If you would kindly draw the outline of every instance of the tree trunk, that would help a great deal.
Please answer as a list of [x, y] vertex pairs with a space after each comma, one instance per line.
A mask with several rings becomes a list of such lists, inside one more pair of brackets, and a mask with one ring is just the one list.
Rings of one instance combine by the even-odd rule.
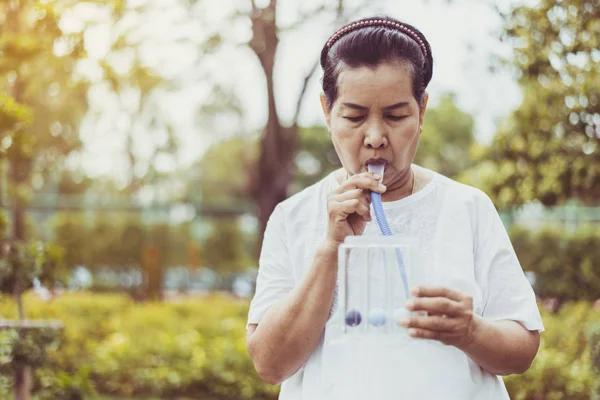
[[[13, 188], [17, 191], [14, 197], [13, 214], [13, 240], [16, 242], [24, 242], [26, 237], [25, 222], [25, 213], [23, 201], [19, 193], [19, 189], [24, 180], [24, 176], [28, 176], [21, 169], [25, 168], [30, 169], [28, 163], [18, 159], [13, 161], [9, 166]], [[14, 391], [16, 400], [30, 400], [30, 395], [32, 374], [31, 367], [20, 365], [15, 371], [15, 387]], [[24, 319], [24, 313], [22, 303], [22, 291], [17, 282], [14, 294], [18, 309], [20, 321]], [[11, 94], [16, 101], [20, 102], [19, 78], [18, 77], [13, 85]], [[18, 334], [23, 335], [22, 330]]]
[[21, 366], [15, 373], [15, 392], [14, 390], [16, 400], [30, 400], [31, 376], [31, 367], [27, 366]]
[[279, 41], [277, 34], [276, 15], [276, 0], [271, 0], [267, 8], [257, 9], [254, 4], [251, 17], [253, 32], [253, 36], [250, 42], [250, 46], [259, 59], [267, 81], [268, 105], [268, 119], [261, 145], [260, 157], [254, 169], [251, 173], [250, 185], [250, 193], [256, 205], [259, 222], [259, 247], [269, 217], [276, 205], [287, 197], [287, 190], [292, 178], [291, 171], [297, 133], [297, 126], [283, 127], [278, 116], [275, 102], [273, 72], [275, 61], [275, 56]]
[[[251, 171], [250, 188], [250, 193], [255, 203], [259, 221], [258, 244], [259, 251], [262, 244], [262, 240], [268, 219], [277, 204], [287, 198], [287, 191], [292, 179], [292, 170], [298, 139], [298, 118], [301, 106], [309, 80], [314, 73], [318, 69], [319, 61], [317, 60], [311, 70], [305, 77], [303, 87], [297, 100], [295, 116], [291, 127], [283, 127], [277, 114], [274, 94], [273, 75], [276, 51], [279, 42], [277, 34], [276, 13], [276, 6], [277, 0], [271, 0], [266, 8], [260, 9], [256, 7], [254, 0], [251, 0], [252, 6], [251, 18], [253, 31], [253, 36], [249, 44], [259, 59], [267, 82], [268, 104], [268, 119], [261, 145], [260, 157], [255, 168]], [[336, 8], [336, 19], [338, 23], [343, 20], [344, 8], [344, 0], [338, 0]]]
[[[19, 366], [15, 372], [14, 392], [16, 400], [29, 400], [31, 387], [31, 368], [28, 366]], [[25, 216], [22, 201], [17, 190], [14, 201], [13, 212], [13, 237], [14, 241], [21, 241], [25, 240]], [[10, 1], [6, 7], [7, 30], [13, 33], [17, 34], [19, 29], [18, 21], [19, 5], [19, 1]], [[17, 189], [22, 180], [21, 178], [24, 174], [17, 169], [24, 166], [17, 160], [13, 160], [13, 164], [8, 166], [14, 188]], [[17, 303], [20, 321], [24, 320], [24, 313], [22, 305], [21, 290], [17, 282], [15, 289], [15, 299]], [[21, 102], [21, 93], [18, 74], [17, 70], [17, 78], [11, 88], [11, 95], [17, 102]], [[22, 330], [18, 333], [22, 336]]]
[[[14, 197], [13, 212], [13, 236], [16, 241], [21, 241], [25, 240], [25, 221], [24, 208], [21, 200], [18, 194]], [[13, 181], [14, 188], [16, 188], [21, 184], [17, 181]]]
[[[31, 380], [32, 374], [30, 366], [19, 365], [15, 371], [15, 400], [30, 400]], [[18, 195], [15, 198], [15, 202], [13, 211], [14, 215], [13, 223], [14, 225], [14, 241], [23, 241], [25, 238], [25, 225], [24, 210]], [[18, 282], [16, 282], [14, 297], [17, 304], [19, 318], [22, 322], [25, 318], [22, 302], [22, 292]], [[25, 331], [19, 330], [19, 334], [21, 337]], [[13, 182], [17, 185], [19, 183]]]
[[5, 174], [5, 162], [4, 160], [0, 160], [0, 208], [3, 204], [4, 196], [4, 185], [6, 177]]
[[142, 271], [144, 272], [146, 280], [145, 289], [144, 300], [157, 301], [161, 301], [163, 298], [163, 268], [165, 256], [155, 243], [143, 245], [141, 261], [142, 263]]
[[[30, 398], [31, 383], [32, 377], [32, 371], [30, 366], [19, 365], [15, 371], [14, 380], [14, 392], [16, 400], [29, 400]], [[14, 295], [17, 305], [20, 322], [24, 320], [24, 313], [22, 303], [22, 294], [17, 282]], [[22, 335], [24, 334], [24, 330], [19, 329], [18, 332], [21, 337], [23, 341]]]
[[[31, 381], [32, 377], [31, 367], [20, 365], [15, 371], [15, 400], [30, 400]], [[22, 242], [26, 239], [25, 222], [25, 211], [19, 193], [14, 196], [13, 217], [13, 238], [15, 242]], [[14, 295], [18, 310], [20, 320], [24, 320], [24, 312], [22, 302], [22, 291], [17, 281]], [[12, 166], [12, 183], [16, 189], [22, 184], [21, 180], [22, 174], [18, 169], [23, 163], [15, 162]], [[23, 331], [19, 330], [19, 335], [23, 335]]]

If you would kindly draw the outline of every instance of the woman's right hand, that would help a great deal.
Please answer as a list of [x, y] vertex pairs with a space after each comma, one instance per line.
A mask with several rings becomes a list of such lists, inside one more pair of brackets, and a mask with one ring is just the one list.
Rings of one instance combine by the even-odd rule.
[[384, 193], [386, 189], [384, 185], [377, 182], [382, 177], [371, 172], [367, 172], [359, 174], [353, 175], [338, 188], [329, 195], [327, 204], [329, 220], [327, 236], [327, 242], [336, 247], [343, 242], [346, 236], [351, 235], [361, 235], [363, 232], [367, 223], [372, 220], [370, 213], [370, 202], [371, 204], [370, 192]]

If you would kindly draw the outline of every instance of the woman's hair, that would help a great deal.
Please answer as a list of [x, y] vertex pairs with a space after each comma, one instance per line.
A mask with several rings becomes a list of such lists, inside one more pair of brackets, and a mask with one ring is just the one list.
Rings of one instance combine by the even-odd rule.
[[433, 60], [430, 46], [424, 35], [417, 29], [410, 25], [387, 16], [366, 18], [352, 22], [339, 30], [331, 37], [322, 49], [320, 63], [324, 73], [322, 84], [327, 106], [330, 111], [337, 97], [337, 79], [345, 67], [357, 68], [362, 66], [375, 67], [382, 63], [399, 61], [405, 64], [410, 72], [413, 95], [420, 107], [425, 90], [432, 77]]

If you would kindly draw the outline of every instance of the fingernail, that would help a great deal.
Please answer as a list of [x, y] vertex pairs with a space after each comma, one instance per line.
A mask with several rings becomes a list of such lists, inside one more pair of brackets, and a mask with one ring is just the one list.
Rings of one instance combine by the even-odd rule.
[[373, 177], [374, 179], [378, 180], [382, 178], [382, 176], [378, 174], [374, 174]]
[[408, 319], [401, 319], [400, 321], [400, 325], [404, 327], [408, 327], [409, 322]]
[[380, 183], [378, 187], [379, 187], [380, 190], [384, 191], [386, 190], [386, 186]]
[[419, 294], [419, 287], [413, 287], [410, 292], [413, 296], [418, 296]]
[[413, 308], [415, 304], [414, 300], [410, 299], [412, 300], [407, 300], [405, 305], [407, 309], [411, 309]]

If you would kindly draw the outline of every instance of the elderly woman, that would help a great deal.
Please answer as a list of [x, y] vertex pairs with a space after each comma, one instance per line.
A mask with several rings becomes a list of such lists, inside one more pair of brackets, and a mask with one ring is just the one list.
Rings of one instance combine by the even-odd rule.
[[[406, 351], [406, 363], [398, 366], [398, 376], [419, 377], [404, 380], [395, 398], [430, 399], [433, 392], [419, 382], [430, 382], [445, 399], [508, 399], [501, 375], [521, 374], [528, 369], [537, 352], [543, 327], [533, 291], [524, 274], [497, 212], [489, 198], [479, 190], [456, 182], [431, 170], [412, 164], [418, 146], [428, 100], [427, 86], [431, 79], [433, 60], [430, 45], [422, 33], [415, 27], [388, 17], [361, 19], [344, 27], [329, 39], [320, 54], [323, 72], [321, 103], [332, 141], [343, 167], [306, 189], [279, 204], [271, 216], [264, 235], [256, 292], [250, 307], [247, 330], [248, 351], [261, 378], [273, 385], [282, 383], [280, 399], [327, 399], [323, 366], [327, 357], [323, 351], [325, 335], [331, 318], [338, 271], [338, 247], [348, 235], [379, 235], [379, 230], [372, 216], [370, 192], [382, 193], [383, 206], [393, 232], [418, 238], [423, 245], [424, 262], [435, 275], [436, 286], [414, 287], [407, 308], [412, 311], [427, 311], [426, 316], [412, 316], [403, 321], [409, 335], [435, 347], [435, 359]], [[384, 179], [368, 170], [367, 164], [385, 163]], [[403, 393], [421, 393], [415, 397], [403, 397]]]

